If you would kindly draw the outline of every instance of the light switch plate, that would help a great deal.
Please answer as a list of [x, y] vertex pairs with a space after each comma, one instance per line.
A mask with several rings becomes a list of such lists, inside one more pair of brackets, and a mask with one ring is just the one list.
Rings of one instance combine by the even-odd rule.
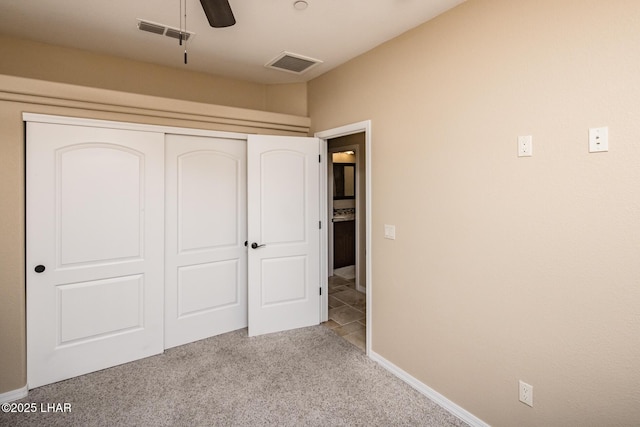
[[608, 152], [608, 127], [601, 127], [599, 128], [589, 128], [589, 152]]
[[389, 225], [385, 224], [384, 227], [384, 236], [385, 238], [395, 240], [395, 226], [393, 225]]

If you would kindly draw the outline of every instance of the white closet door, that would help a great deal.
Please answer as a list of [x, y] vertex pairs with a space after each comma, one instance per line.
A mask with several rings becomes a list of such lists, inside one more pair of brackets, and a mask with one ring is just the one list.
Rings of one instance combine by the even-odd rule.
[[164, 172], [164, 135], [159, 133], [39, 123], [28, 123], [27, 130], [27, 357], [28, 386], [32, 388], [163, 352], [163, 344]]
[[217, 138], [179, 135], [166, 135], [166, 187], [167, 191], [166, 234], [165, 349], [247, 326], [247, 251], [244, 244], [246, 239], [246, 141]]
[[320, 308], [319, 300], [320, 280], [319, 262], [320, 258], [319, 156], [320, 144], [317, 138], [248, 135], [248, 209], [249, 263], [248, 271], [249, 307], [249, 336], [319, 324]]

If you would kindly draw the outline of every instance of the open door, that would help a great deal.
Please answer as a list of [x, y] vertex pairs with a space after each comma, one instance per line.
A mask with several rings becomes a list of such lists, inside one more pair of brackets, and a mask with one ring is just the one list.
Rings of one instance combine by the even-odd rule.
[[248, 316], [249, 336], [257, 335], [319, 324], [320, 316], [319, 294], [320, 290], [320, 241], [319, 164], [320, 144], [318, 138], [249, 135], [247, 148], [248, 176]]

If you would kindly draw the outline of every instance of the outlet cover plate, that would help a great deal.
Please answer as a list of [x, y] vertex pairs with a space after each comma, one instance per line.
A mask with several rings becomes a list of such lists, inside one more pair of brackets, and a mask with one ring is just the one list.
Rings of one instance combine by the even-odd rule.
[[533, 386], [529, 385], [521, 380], [519, 382], [519, 400], [523, 403], [533, 408]]
[[608, 127], [601, 127], [599, 128], [589, 128], [589, 152], [608, 152]]
[[518, 136], [518, 157], [528, 157], [532, 156], [532, 138], [531, 134], [526, 136]]

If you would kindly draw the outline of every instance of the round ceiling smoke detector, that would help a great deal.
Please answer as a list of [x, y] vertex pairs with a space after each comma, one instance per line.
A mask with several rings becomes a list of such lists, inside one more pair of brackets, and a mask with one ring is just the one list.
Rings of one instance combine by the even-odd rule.
[[293, 3], [294, 8], [297, 10], [305, 10], [308, 6], [308, 5], [307, 1], [302, 0], [298, 0]]

